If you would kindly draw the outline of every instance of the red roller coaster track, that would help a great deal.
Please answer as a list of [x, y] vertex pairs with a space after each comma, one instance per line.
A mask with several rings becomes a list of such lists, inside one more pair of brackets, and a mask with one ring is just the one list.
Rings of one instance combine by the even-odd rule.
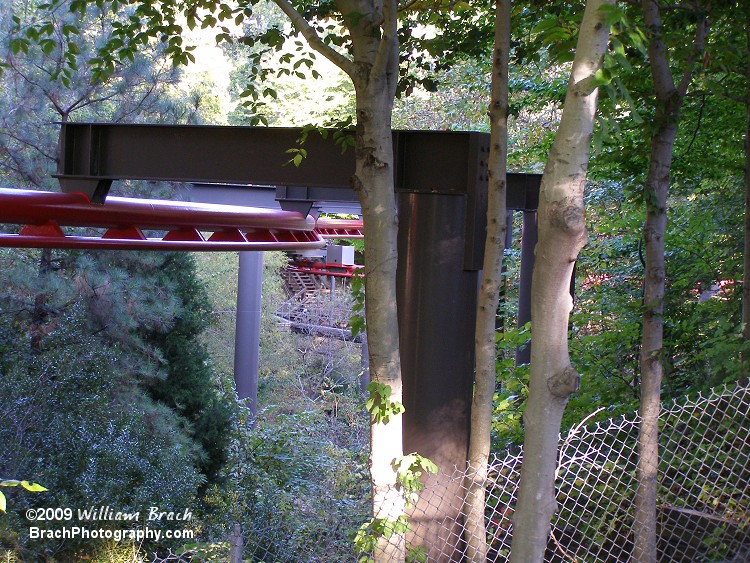
[[287, 269], [290, 271], [304, 273], [321, 276], [326, 276], [346, 278], [351, 278], [357, 275], [362, 275], [364, 268], [360, 265], [346, 265], [307, 260], [297, 260], [289, 263]]
[[[61, 248], [221, 251], [256, 250], [295, 250], [325, 247], [325, 238], [358, 238], [362, 236], [362, 224], [358, 221], [332, 220], [321, 219], [317, 228], [314, 220], [295, 212], [226, 205], [188, 203], [160, 200], [108, 197], [104, 204], [94, 204], [84, 193], [60, 193], [0, 188], [0, 223], [24, 225], [17, 234], [0, 233], [0, 247]], [[85, 227], [104, 230], [103, 234], [66, 234], [62, 227]], [[167, 231], [162, 236], [145, 236], [144, 231]]]
[[322, 217], [316, 222], [316, 231], [322, 238], [331, 239], [360, 239], [364, 238], [363, 224], [361, 220], [335, 219]]

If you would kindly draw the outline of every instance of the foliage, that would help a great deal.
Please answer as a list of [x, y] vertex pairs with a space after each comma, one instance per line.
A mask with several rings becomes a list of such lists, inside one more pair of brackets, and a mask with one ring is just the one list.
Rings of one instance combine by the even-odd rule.
[[[742, 66], [734, 55], [744, 49], [744, 39], [729, 30], [732, 14], [714, 5], [711, 32], [701, 66], [694, 65], [695, 80], [682, 105], [672, 161], [668, 229], [665, 239], [667, 260], [663, 351], [665, 398], [671, 398], [741, 376], [738, 355], [745, 348], [740, 337], [740, 294], [737, 283], [741, 278], [741, 195], [743, 110], [737, 104], [746, 87], [731, 74]], [[608, 9], [607, 21], [613, 26], [611, 44], [604, 63], [608, 74], [600, 105], [599, 125], [595, 139], [596, 151], [589, 171], [594, 180], [587, 190], [590, 239], [577, 264], [577, 295], [571, 345], [571, 357], [584, 376], [580, 392], [571, 400], [564, 425], [571, 426], [595, 405], [606, 406], [611, 414], [635, 408], [640, 386], [639, 353], [641, 333], [644, 263], [641, 232], [644, 212], [654, 207], [644, 188], [651, 138], [659, 124], [652, 92], [653, 85], [644, 46], [645, 30], [639, 9], [623, 4]], [[687, 69], [693, 31], [700, 14], [689, 5], [677, 10], [664, 10], [663, 40], [675, 57], [671, 71], [677, 82]]]
[[[193, 276], [193, 265], [186, 257], [118, 252], [2, 251], [4, 287], [0, 320], [3, 384], [0, 395], [17, 409], [4, 413], [0, 440], [7, 457], [0, 463], [3, 473], [40, 475], [51, 490], [43, 496], [45, 505], [84, 507], [96, 504], [137, 511], [149, 506], [189, 507], [202, 516], [196, 493], [217, 476], [225, 457], [227, 416], [225, 403], [213, 390], [213, 378], [205, 351], [194, 343], [205, 326], [202, 289]], [[108, 37], [106, 29], [127, 19], [127, 12], [91, 10], [82, 15], [64, 10], [53, 11], [39, 35], [14, 36], [1, 47], [8, 66], [2, 77], [0, 137], [0, 169], [5, 182], [28, 187], [51, 187], [57, 140], [50, 122], [69, 119], [130, 121], [193, 120], [203, 106], [186, 96], [183, 101], [177, 89], [178, 72], [160, 59], [161, 46], [137, 51], [127, 66], [118, 69], [105, 81], [90, 83], [91, 55]], [[12, 546], [22, 541], [31, 554], [49, 552], [71, 553], [82, 545], [49, 541], [26, 542], [15, 530], [23, 530], [17, 510], [39, 501], [9, 496], [13, 512], [3, 525], [2, 542]], [[40, 13], [26, 5], [10, 2], [0, 8], [2, 27], [33, 25]], [[75, 27], [80, 31], [75, 48], [61, 39]], [[125, 192], [144, 189], [126, 184]], [[185, 394], [183, 382], [195, 387]], [[11, 389], [9, 377], [17, 378]]]
[[370, 414], [375, 424], [387, 424], [395, 416], [403, 413], [405, 409], [402, 403], [389, 400], [392, 390], [389, 385], [374, 381], [371, 381], [368, 385], [367, 389], [369, 396], [365, 403], [365, 408]]
[[[232, 74], [230, 91], [236, 106], [229, 116], [229, 123], [237, 125], [302, 126], [309, 123], [322, 124], [341, 120], [353, 114], [353, 89], [350, 82], [342, 72], [302, 47], [302, 42], [293, 37], [279, 47], [279, 53], [273, 53], [263, 45], [262, 41], [256, 41], [251, 45], [238, 42], [223, 45], [224, 49], [232, 58], [235, 64]], [[266, 29], [283, 30], [285, 17], [272, 2], [258, 2], [253, 9], [253, 17], [242, 23], [245, 36], [260, 36]], [[289, 68], [290, 58], [303, 54], [305, 62]], [[258, 68], [259, 63], [273, 71], [262, 74]], [[298, 72], [305, 74], [309, 79], [301, 81]], [[314, 64], [313, 69], [308, 69], [308, 64]]]
[[395, 535], [400, 535], [405, 533], [409, 530], [408, 517], [402, 514], [398, 519], [394, 520], [386, 518], [373, 517], [362, 525], [355, 536], [354, 543], [358, 551], [364, 554], [358, 559], [359, 563], [368, 563], [374, 560], [368, 554], [372, 553], [376, 548], [380, 538], [390, 539]]
[[[20, 486], [26, 490], [32, 492], [43, 492], [49, 490], [44, 487], [36, 483], [30, 483], [29, 481], [23, 480], [3, 479], [5, 480], [0, 480], [0, 486], [5, 487], [13, 487]], [[0, 490], [0, 512], [6, 512], [7, 504], [7, 500], [4, 494]]]
[[[668, 258], [665, 324], [665, 398], [674, 398], [694, 390], [704, 389], [741, 377], [739, 354], [745, 346], [740, 337], [740, 300], [739, 281], [742, 276], [741, 251], [742, 218], [735, 210], [741, 206], [741, 192], [730, 179], [719, 183], [708, 180], [690, 196], [676, 195], [670, 201], [672, 216], [665, 241]], [[566, 426], [573, 425], [594, 407], [605, 406], [609, 416], [636, 408], [639, 384], [639, 347], [641, 326], [642, 272], [640, 233], [641, 215], [628, 199], [628, 192], [617, 184], [603, 183], [589, 186], [590, 213], [589, 224], [590, 239], [577, 264], [576, 305], [571, 336], [571, 354], [574, 364], [580, 367], [584, 379], [580, 391], [571, 399], [566, 416]], [[713, 212], [707, 218], [705, 209]]]
[[338, 444], [349, 442], [341, 435], [349, 431], [345, 419], [338, 420], [321, 409], [285, 414], [268, 409], [260, 412], [254, 425], [241, 409], [235, 413], [229, 463], [226, 472], [228, 486], [216, 491], [215, 501], [222, 503], [228, 520], [241, 523], [246, 542], [246, 554], [255, 560], [310, 561], [336, 554], [344, 559], [351, 550], [350, 537], [367, 512], [368, 485], [366, 463], [366, 450], [362, 445], [353, 449]]
[[[0, 165], [7, 180], [17, 186], [56, 189], [56, 182], [51, 175], [55, 172], [56, 127], [49, 124], [73, 118], [83, 121], [148, 121], [153, 122], [195, 121], [206, 100], [193, 104], [189, 96], [183, 95], [177, 87], [180, 73], [160, 59], [159, 48], [140, 50], [129, 65], [119, 68], [106, 82], [90, 83], [90, 60], [97, 45], [107, 39], [105, 22], [115, 23], [125, 18], [124, 14], [103, 13], [93, 9], [81, 18], [62, 9], [51, 15], [44, 34], [46, 49], [29, 40], [24, 50], [13, 49], [13, 40], [4, 40], [0, 46], [0, 53], [9, 66], [0, 77], [0, 144]], [[14, 20], [24, 25], [33, 23], [39, 13], [21, 3], [5, 2], [0, 6], [0, 27], [7, 38]], [[65, 49], [70, 45], [62, 41], [63, 30], [77, 27], [80, 33], [76, 42], [76, 52], [68, 55], [75, 60], [75, 67], [64, 77], [59, 73], [66, 60]]]
[[[746, 384], [723, 386], [704, 394], [694, 394], [664, 405], [660, 417], [660, 449], [658, 500], [660, 519], [659, 543], [667, 560], [672, 552], [677, 559], [686, 557], [696, 561], [728, 561], [735, 557], [741, 560], [742, 531], [748, 508], [744, 490], [747, 484], [746, 443], [741, 429], [745, 426], [748, 394]], [[577, 426], [564, 437], [558, 472], [558, 513], [556, 526], [557, 540], [570, 556], [588, 560], [605, 561], [629, 543], [634, 516], [632, 507], [636, 478], [636, 445], [639, 419], [633, 412], [594, 424]], [[519, 459], [509, 455], [507, 464], [497, 464], [508, 474]], [[504, 497], [512, 492], [513, 485], [497, 483]], [[494, 510], [500, 513], [505, 509], [500, 507]]]
[[439, 468], [430, 460], [416, 453], [412, 453], [393, 460], [392, 464], [396, 472], [398, 481], [396, 486], [402, 489], [407, 506], [411, 506], [415, 504], [419, 495], [418, 493], [424, 488], [421, 478], [424, 472], [436, 474]]
[[507, 329], [501, 333], [497, 332], [497, 343], [498, 355], [496, 371], [499, 385], [493, 401], [492, 434], [493, 448], [498, 449], [504, 449], [514, 444], [520, 444], [523, 438], [522, 415], [528, 394], [528, 386], [529, 368], [528, 364], [516, 366], [515, 362], [516, 350], [520, 347], [528, 345], [531, 331], [529, 322], [524, 327]]
[[[284, 253], [264, 253], [264, 264], [259, 402], [260, 410], [255, 420], [241, 404], [231, 408], [229, 460], [222, 474], [221, 484], [208, 487], [205, 502], [211, 511], [202, 521], [204, 539], [221, 543], [235, 523], [239, 524], [246, 539], [245, 556], [255, 560], [310, 561], [334, 556], [346, 560], [352, 556], [351, 536], [369, 512], [366, 457], [367, 417], [361, 407], [362, 398], [358, 388], [356, 371], [342, 372], [326, 378], [314, 352], [320, 338], [281, 331], [273, 314], [285, 297], [278, 271], [288, 262]], [[236, 298], [236, 255], [211, 256], [199, 255], [200, 277], [209, 282], [211, 288], [212, 316], [226, 316], [231, 330], [233, 315], [225, 309], [233, 306]], [[209, 332], [207, 343], [216, 355], [231, 355], [234, 342], [218, 332]]]
[[[192, 329], [185, 328], [191, 317], [181, 312], [201, 290], [190, 277], [190, 263], [166, 254], [108, 253], [51, 253], [40, 270], [33, 252], [3, 251], [2, 258], [7, 285], [1, 297], [3, 314], [0, 318], [3, 381], [14, 383], [0, 387], [0, 401], [2, 405], [0, 443], [7, 454], [1, 465], [3, 475], [32, 475], [51, 490], [44, 494], [43, 505], [83, 508], [94, 505], [110, 505], [122, 510], [140, 510], [150, 506], [196, 508], [196, 492], [210, 475], [211, 461], [220, 470], [226, 433], [221, 430], [221, 400], [211, 397], [211, 377], [202, 354], [199, 358], [201, 368], [190, 367], [194, 357], [169, 348], [159, 349], [138, 334], [162, 335], [167, 343], [171, 332], [185, 351], [201, 349], [189, 343], [188, 335], [202, 324], [194, 316]], [[202, 390], [193, 394], [204, 403], [197, 412], [186, 399], [174, 411], [154, 401], [143, 389], [158, 389], [164, 376], [177, 396], [182, 388], [167, 375], [178, 365], [187, 374], [202, 370], [208, 378], [196, 383]], [[15, 517], [6, 521], [6, 531], [22, 529], [16, 521], [20, 509], [38, 501], [21, 497], [8, 497]], [[193, 439], [195, 429], [210, 437], [213, 442], [202, 448], [199, 438]]]
[[[133, 364], [121, 345], [114, 345], [88, 333], [85, 306], [79, 301], [65, 308], [54, 320], [55, 327], [45, 337], [43, 351], [31, 353], [20, 315], [2, 320], [18, 323], [21, 330], [5, 347], [5, 358], [15, 360], [3, 368], [2, 380], [15, 382], [0, 389], [0, 402], [11, 406], [1, 412], [0, 441], [6, 454], [0, 465], [5, 475], [27, 474], [46, 484], [49, 490], [38, 497], [9, 496], [9, 517], [2, 524], [0, 539], [4, 547], [19, 547], [36, 554], [86, 547], [78, 542], [27, 539], [28, 523], [22, 519], [25, 508], [64, 506], [79, 508], [107, 505], [126, 511], [142, 510], [149, 506], [194, 506], [196, 489], [203, 479], [194, 468], [196, 448], [185, 436], [174, 413], [149, 401], [132, 377]], [[72, 354], [78, 345], [87, 352]]]
[[[52, 275], [37, 276], [35, 259], [23, 270], [5, 269], [7, 277], [39, 279], [41, 293], [58, 295], [45, 309], [42, 327], [50, 347], [61, 342], [57, 327], [74, 323], [54, 311], [85, 307], [75, 320], [108, 342], [86, 335], [74, 347], [87, 343], [103, 355], [96, 363], [107, 373], [119, 365], [152, 392], [147, 397], [127, 379], [100, 382], [93, 367], [75, 389], [91, 385], [115, 396], [119, 408], [132, 401], [134, 422], [123, 425], [133, 440], [122, 447], [124, 468], [146, 436], [136, 428], [154, 419], [175, 434], [162, 447], [182, 449], [213, 479], [223, 475], [229, 489], [249, 487], [252, 499], [236, 516], [261, 531], [266, 519], [276, 525], [273, 550], [285, 555], [322, 530], [305, 521], [306, 533], [294, 534], [303, 517], [329, 509], [322, 499], [316, 504], [311, 475], [336, 471], [320, 456], [328, 441], [343, 446], [329, 434], [332, 428], [362, 427], [350, 396], [322, 388], [292, 361], [296, 340], [272, 330], [263, 330], [261, 396], [270, 407], [254, 427], [233, 430], [229, 472], [221, 472], [221, 442], [228, 440], [220, 423], [227, 415], [219, 398], [202, 394], [212, 377], [205, 372], [206, 353], [192, 342], [201, 319], [180, 317], [179, 304], [171, 299], [172, 289], [155, 292], [150, 284], [129, 274], [131, 266], [153, 272], [160, 266], [110, 263], [102, 269], [80, 255], [78, 278], [87, 303], [67, 304], [77, 293]], [[610, 413], [628, 410], [637, 398], [642, 276], [639, 235], [644, 201], [642, 187], [653, 111], [647, 107], [648, 76], [643, 65], [642, 34], [633, 11], [621, 5], [607, 16], [614, 32], [601, 81], [604, 91], [592, 172], [598, 181], [588, 188], [590, 243], [578, 259], [576, 308], [571, 327], [571, 357], [584, 376], [582, 388], [570, 402], [564, 426], [572, 426], [596, 405], [606, 405]], [[696, 94], [687, 98], [681, 118], [686, 132], [677, 141], [670, 229], [665, 355], [669, 396], [741, 377], [738, 354], [745, 347], [740, 338], [740, 228], [741, 107], [730, 98], [738, 92], [737, 81], [713, 65], [741, 49], [717, 49], [702, 64], [716, 72], [702, 76]], [[197, 28], [219, 24], [217, 39], [225, 40], [229, 24], [240, 19], [247, 35], [226, 49], [249, 60], [234, 82], [235, 93], [247, 101], [229, 120], [236, 123], [300, 124], [315, 99], [315, 121], [352, 114], [341, 82], [326, 80], [321, 89], [334, 109], [323, 111], [309, 80], [300, 88], [297, 73], [312, 76], [306, 51], [298, 59], [296, 40], [286, 41], [277, 15], [264, 13], [260, 4], [232, 13], [221, 2], [212, 3], [221, 10], [209, 17], [210, 2], [198, 2], [191, 24]], [[538, 170], [558, 120], [575, 17], [572, 4], [555, 2], [545, 7], [545, 15], [519, 2], [516, 15], [520, 20], [512, 84], [511, 162], [517, 169]], [[488, 80], [485, 62], [453, 61], [447, 69], [449, 26], [432, 43], [414, 38], [404, 67], [411, 83], [404, 82], [394, 124], [445, 129], [484, 128], [482, 99]], [[136, 36], [135, 49], [100, 51], [98, 80], [111, 75], [113, 91], [94, 90], [106, 101], [77, 110], [80, 119], [169, 119], [148, 88], [105, 57], [133, 58], [139, 68], [151, 59], [145, 45], [187, 61], [192, 50], [173, 36], [179, 31], [161, 14], [120, 1], [121, 15], [165, 22], [163, 48], [159, 37]], [[509, 330], [500, 339], [494, 437], [497, 448], [519, 442], [528, 368], [513, 366], [513, 350], [529, 336]], [[92, 51], [77, 39], [61, 3], [54, 29], [69, 34], [82, 53], [64, 43], [52, 46], [48, 28], [19, 27], [15, 48], [43, 58], [45, 70], [74, 59], [81, 72], [60, 73], [70, 86], [82, 84]], [[28, 105], [33, 96], [61, 99], [61, 90], [39, 89], [21, 80], [7, 81], [10, 71], [4, 75], [3, 128], [10, 133], [45, 130], [38, 124], [67, 116], [70, 103], [49, 110], [49, 104]], [[43, 185], [52, 161], [42, 167], [39, 159], [19, 158], [32, 143], [5, 136], [4, 153], [7, 176], [24, 185]], [[11, 344], [30, 323], [34, 291], [25, 297], [26, 319], [0, 322], [3, 371], [30, 355]], [[467, 11], [454, 18], [454, 31], [468, 51], [486, 51], [487, 19]], [[385, 389], [375, 390], [368, 400], [368, 411], [384, 420], [399, 409]], [[216, 485], [205, 485], [217, 499], [216, 513], [234, 505], [236, 490], [218, 494]], [[100, 16], [91, 3], [77, 25], [85, 36]], [[225, 352], [221, 367], [223, 389], [231, 392], [229, 354]], [[214, 317], [232, 305], [208, 308], [199, 304], [200, 317]], [[327, 36], [337, 47], [347, 40], [334, 25]], [[28, 379], [29, 397], [13, 396], [24, 405], [37, 396], [33, 379]], [[99, 466], [100, 477], [111, 491], [117, 480]], [[168, 83], [176, 75], [168, 64], [157, 69]], [[104, 400], [86, 412], [103, 418]], [[185, 481], [201, 482], [191, 466], [186, 468]], [[154, 396], [169, 404], [179, 417], [152, 402]], [[240, 460], [246, 444], [254, 444], [250, 461]], [[201, 451], [184, 436], [203, 436]], [[143, 85], [141, 102], [126, 98]], [[685, 34], [684, 26], [670, 25], [672, 35]], [[294, 425], [307, 426], [312, 437], [308, 440]], [[219, 339], [220, 325], [212, 325], [212, 343]], [[323, 17], [330, 8], [326, 3], [315, 6]], [[293, 494], [305, 494], [301, 512]], [[23, 100], [27, 111], [19, 111], [12, 99]], [[80, 14], [86, 2], [68, 3]], [[215, 282], [228, 267], [217, 267]], [[189, 386], [180, 388], [183, 369]], [[120, 458], [104, 457], [120, 468]], [[187, 301], [197, 296], [185, 287]], [[342, 499], [327, 499], [339, 509]], [[245, 419], [234, 413], [233, 426]], [[434, 17], [427, 11], [411, 18]], [[686, 17], [675, 9], [675, 22]], [[17, 70], [22, 59], [10, 57]], [[330, 541], [345, 544], [340, 534]], [[263, 323], [274, 323], [267, 311]]]
[[588, 188], [587, 196], [590, 202], [589, 242], [581, 253], [576, 268], [576, 300], [573, 314], [570, 346], [572, 361], [582, 374], [581, 389], [571, 398], [565, 420], [567, 426], [573, 425], [598, 406], [607, 406], [609, 415], [632, 410], [638, 397], [638, 364], [641, 326], [642, 272], [640, 234], [641, 216], [630, 208], [620, 186], [608, 183], [592, 184]]
[[[741, 179], [726, 172], [720, 180], [713, 179], [712, 162], [706, 162], [701, 171], [694, 170], [692, 158], [675, 162], [674, 193], [669, 202], [671, 217], [666, 237], [667, 275], [664, 358], [665, 364], [665, 398], [673, 398], [693, 390], [706, 388], [741, 377], [739, 354], [745, 346], [740, 337], [742, 215], [736, 211], [742, 207]], [[580, 367], [584, 379], [580, 390], [571, 400], [566, 417], [567, 425], [574, 424], [595, 406], [606, 406], [610, 415], [630, 410], [636, 406], [640, 378], [638, 365], [641, 324], [642, 278], [643, 269], [640, 236], [642, 217], [638, 204], [639, 193], [628, 184], [638, 180], [632, 176], [622, 183], [607, 182], [593, 183], [588, 187], [590, 239], [577, 264], [577, 286], [571, 345], [572, 362]], [[686, 120], [692, 115], [687, 107]]]
[[147, 330], [143, 340], [157, 347], [167, 366], [166, 378], [156, 380], [148, 387], [152, 396], [178, 413], [188, 422], [188, 433], [201, 447], [205, 456], [200, 460], [199, 467], [210, 483], [216, 478], [225, 461], [228, 438], [229, 411], [227, 401], [217, 394], [207, 352], [196, 340], [206, 325], [210, 307], [205, 289], [193, 274], [195, 268], [193, 258], [187, 253], [173, 253], [166, 256], [158, 269], [154, 271], [156, 285], [170, 287], [171, 297], [181, 303], [180, 313], [174, 318], [174, 324], [168, 332]]
[[[206, 289], [210, 307], [206, 315], [208, 321], [200, 336], [201, 342], [205, 345], [220, 388], [227, 397], [234, 395], [234, 364], [235, 330], [238, 272], [238, 257], [236, 253], [215, 253], [205, 252], [193, 254], [197, 270], [196, 274]], [[280, 397], [288, 399], [294, 391], [297, 381], [293, 373], [294, 364], [291, 360], [298, 348], [295, 337], [278, 329], [274, 313], [286, 298], [279, 271], [286, 266], [287, 258], [283, 252], [264, 252], [262, 288], [259, 374], [259, 404], [276, 404], [283, 401]]]
[[[373, 517], [362, 524], [354, 536], [353, 543], [358, 553], [360, 552], [359, 563], [368, 563], [374, 560], [371, 556], [381, 538], [389, 539], [395, 535], [404, 534], [410, 530], [409, 519], [408, 515], [402, 515], [395, 519]], [[404, 496], [408, 507], [416, 503], [419, 493], [424, 487], [421, 481], [422, 472], [437, 473], [438, 469], [436, 465], [429, 460], [417, 454], [410, 454], [392, 462], [394, 469], [397, 473], [399, 482], [398, 486], [404, 490]], [[424, 546], [409, 546], [406, 556], [406, 563], [427, 563], [427, 554]]]
[[365, 308], [365, 281], [364, 276], [354, 276], [350, 283], [350, 289], [353, 301], [352, 309], [352, 313], [348, 324], [352, 333], [352, 337], [365, 333], [365, 318], [364, 314]]
[[[236, 253], [224, 253], [205, 252], [193, 254], [197, 277], [205, 288], [209, 303], [204, 330], [200, 334], [200, 341], [205, 347], [218, 380], [220, 389], [227, 395], [231, 394], [234, 383], [233, 375], [234, 365], [234, 346], [238, 275], [238, 257]], [[267, 252], [264, 258], [264, 266], [267, 262]], [[264, 276], [264, 282], [268, 276]]]

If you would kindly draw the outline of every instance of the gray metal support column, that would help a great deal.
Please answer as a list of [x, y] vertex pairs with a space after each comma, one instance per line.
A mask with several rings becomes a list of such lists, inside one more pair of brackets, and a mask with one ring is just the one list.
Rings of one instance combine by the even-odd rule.
[[234, 370], [234, 374], [237, 393], [239, 399], [246, 399], [253, 415], [257, 415], [257, 394], [260, 342], [261, 306], [261, 299], [263, 264], [263, 252], [239, 252], [239, 270], [237, 304]]
[[[538, 239], [537, 216], [536, 211], [523, 210], [523, 219], [521, 249], [521, 258], [518, 311], [518, 328], [531, 321], [531, 299], [532, 277], [534, 265], [535, 249]], [[516, 365], [530, 363], [531, 353], [531, 343], [518, 349], [516, 355]]]
[[[403, 444], [405, 453], [417, 452], [435, 462], [439, 468], [439, 475], [426, 477], [427, 486], [410, 515], [412, 530], [408, 539], [414, 544], [427, 546], [429, 562], [460, 561], [461, 513], [463, 498], [460, 482], [450, 479], [457, 465], [463, 471], [468, 453], [471, 397], [474, 371], [474, 331], [477, 294], [478, 272], [464, 269], [467, 198], [461, 194], [399, 193], [399, 229], [398, 308], [404, 403], [405, 407]], [[458, 522], [452, 533], [441, 532], [441, 524], [446, 521]]]

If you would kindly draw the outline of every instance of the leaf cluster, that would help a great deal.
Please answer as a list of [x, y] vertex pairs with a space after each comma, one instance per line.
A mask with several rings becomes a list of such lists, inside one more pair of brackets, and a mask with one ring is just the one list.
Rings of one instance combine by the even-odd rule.
[[[30, 483], [29, 481], [23, 480], [3, 479], [5, 480], [0, 480], [0, 487], [13, 487], [20, 486], [24, 489], [31, 492], [43, 492], [49, 490], [44, 487], [36, 483]], [[0, 512], [6, 512], [7, 502], [5, 495], [0, 490]]]
[[408, 516], [402, 515], [397, 519], [393, 519], [374, 517], [363, 524], [357, 532], [354, 538], [354, 544], [358, 551], [363, 554], [358, 560], [359, 563], [368, 563], [374, 561], [369, 554], [373, 553], [382, 539], [388, 540], [395, 535], [402, 535], [409, 531]]
[[354, 276], [350, 283], [350, 290], [353, 300], [352, 309], [352, 313], [348, 324], [352, 333], [352, 338], [360, 334], [364, 334], [366, 329], [364, 312], [365, 310], [365, 280], [364, 276]]
[[515, 443], [519, 443], [522, 439], [523, 433], [521, 421], [528, 393], [529, 365], [515, 365], [516, 350], [529, 345], [531, 334], [531, 324], [527, 323], [524, 327], [507, 329], [496, 333], [496, 343], [497, 351], [496, 370], [498, 382], [498, 388], [493, 398], [492, 438], [494, 448], [504, 449]]
[[401, 414], [406, 411], [403, 404], [397, 401], [389, 400], [393, 390], [389, 385], [375, 381], [371, 381], [367, 387], [368, 397], [365, 402], [365, 408], [370, 415], [374, 424], [388, 424], [392, 418]]
[[421, 480], [422, 476], [425, 472], [435, 474], [438, 472], [438, 467], [431, 460], [420, 455], [415, 452], [393, 460], [391, 465], [396, 474], [397, 482], [397, 489], [401, 491], [406, 502], [407, 508], [415, 504], [424, 485]]

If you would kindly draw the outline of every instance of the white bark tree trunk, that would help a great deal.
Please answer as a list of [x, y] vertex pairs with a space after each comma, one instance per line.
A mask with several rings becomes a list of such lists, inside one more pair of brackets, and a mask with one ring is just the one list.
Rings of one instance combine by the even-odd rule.
[[[354, 85], [356, 97], [356, 131], [355, 146], [356, 166], [352, 184], [361, 204], [364, 227], [368, 234], [365, 251], [366, 307], [365, 316], [368, 334], [370, 381], [388, 385], [391, 389], [390, 401], [402, 403], [402, 386], [396, 301], [397, 238], [398, 223], [394, 183], [394, 158], [392, 142], [391, 118], [398, 77], [399, 48], [397, 34], [398, 17], [396, 0], [334, 0], [351, 38], [351, 58], [346, 57], [323, 42], [313, 27], [287, 0], [274, 0], [312, 47], [348, 74]], [[396, 475], [391, 462], [403, 456], [401, 414], [390, 418], [388, 423], [371, 424], [370, 474], [373, 493], [373, 517], [395, 521], [404, 514], [404, 497], [396, 488]], [[406, 551], [403, 533], [386, 538], [382, 538], [373, 556], [376, 563], [396, 563], [404, 560]]]
[[556, 507], [554, 485], [561, 418], [570, 394], [578, 389], [579, 376], [571, 366], [568, 353], [568, 322], [571, 309], [570, 282], [574, 264], [587, 236], [585, 227], [583, 195], [596, 107], [595, 73], [600, 69], [608, 38], [608, 28], [599, 7], [614, 0], [589, 0], [586, 5], [561, 121], [542, 178], [538, 216], [539, 234], [532, 285], [532, 341], [529, 397], [524, 415], [525, 437], [519, 496], [514, 517], [511, 561], [515, 563], [543, 562], [552, 516]]
[[487, 549], [485, 518], [485, 485], [491, 441], [491, 426], [496, 377], [496, 320], [501, 278], [501, 269], [506, 237], [507, 133], [508, 99], [508, 67], [510, 44], [510, 0], [497, 0], [490, 109], [490, 150], [488, 162], [489, 185], [486, 235], [482, 279], [478, 300], [475, 342], [476, 365], [475, 386], [471, 409], [471, 425], [464, 511], [465, 524], [466, 560], [472, 563], [486, 563]]
[[[396, 303], [397, 234], [398, 224], [393, 182], [393, 155], [390, 119], [383, 125], [381, 118], [383, 110], [377, 106], [385, 101], [377, 96], [372, 101], [366, 92], [362, 97], [358, 92], [356, 145], [357, 159], [355, 186], [362, 207], [364, 227], [370, 235], [365, 248], [366, 318], [368, 330], [369, 363], [371, 381], [390, 385], [392, 401], [402, 402], [402, 388]], [[402, 415], [397, 415], [387, 423], [371, 424], [370, 472], [373, 491], [373, 517], [395, 520], [404, 513], [404, 498], [396, 488], [395, 474], [390, 462], [402, 456]], [[402, 561], [405, 554], [404, 537], [399, 535], [383, 540], [374, 560], [381, 562]]]

